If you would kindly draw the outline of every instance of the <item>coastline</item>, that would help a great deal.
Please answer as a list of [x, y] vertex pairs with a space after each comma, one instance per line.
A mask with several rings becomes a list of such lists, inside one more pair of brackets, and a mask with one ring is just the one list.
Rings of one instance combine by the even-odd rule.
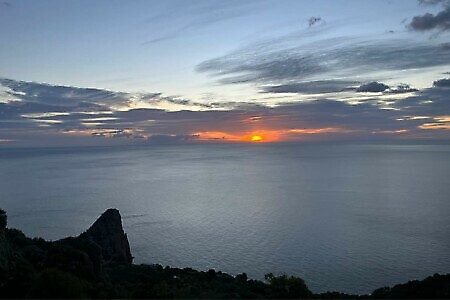
[[303, 279], [291, 276], [267, 274], [264, 281], [249, 279], [245, 273], [234, 276], [216, 270], [200, 271], [189, 268], [180, 269], [157, 265], [133, 264], [130, 248], [126, 234], [123, 230], [119, 210], [109, 209], [85, 232], [76, 237], [71, 237], [51, 242], [38, 238], [28, 238], [20, 230], [7, 228], [7, 217], [5, 211], [0, 211], [1, 222], [0, 227], [0, 298], [224, 298], [287, 298], [310, 299], [361, 299], [365, 298], [376, 299], [401, 298], [450, 298], [450, 274], [444, 275], [435, 274], [420, 281], [416, 280], [390, 287], [382, 287], [369, 294], [361, 295], [348, 294], [334, 291], [323, 293], [314, 293], [308, 288]]

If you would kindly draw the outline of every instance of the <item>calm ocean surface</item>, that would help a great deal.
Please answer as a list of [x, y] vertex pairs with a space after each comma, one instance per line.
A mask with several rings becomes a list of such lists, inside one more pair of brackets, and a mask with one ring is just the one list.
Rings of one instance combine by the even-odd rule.
[[422, 278], [437, 272], [450, 274], [450, 146], [371, 146], [278, 145], [255, 144], [251, 145], [212, 145], [158, 146], [128, 149], [107, 148], [0, 150], [0, 207], [8, 212], [9, 226], [21, 229], [28, 235], [56, 239], [81, 233], [107, 208], [114, 207], [120, 209], [136, 263], [152, 263], [205, 270], [212, 268], [234, 274], [245, 272], [251, 277], [260, 279], [269, 272], [301, 276], [314, 292], [333, 290], [363, 293], [379, 287]]

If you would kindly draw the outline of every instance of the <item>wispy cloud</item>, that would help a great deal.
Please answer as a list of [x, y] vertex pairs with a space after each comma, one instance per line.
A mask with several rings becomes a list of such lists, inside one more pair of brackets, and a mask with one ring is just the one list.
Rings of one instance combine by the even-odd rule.
[[[177, 2], [172, 5], [163, 13], [151, 17], [144, 21], [143, 27], [149, 24], [159, 24], [160, 31], [147, 40], [140, 44], [144, 46], [153, 44], [173, 39], [187, 34], [192, 35], [193, 32], [215, 24], [247, 15], [253, 11], [254, 7], [262, 4], [255, 1], [239, 1], [235, 0], [225, 1], [212, 0], [204, 3], [191, 3], [187, 6], [183, 4], [182, 8]], [[171, 20], [177, 19], [176, 26]]]
[[[424, 68], [448, 65], [450, 60], [450, 52], [444, 49], [439, 44], [414, 42], [407, 40], [395, 40], [369, 41], [344, 38], [333, 38], [300, 45], [292, 45], [283, 49], [262, 49], [255, 45], [241, 49], [227, 55], [206, 61], [198, 65], [197, 70], [215, 77], [223, 84], [236, 84], [249, 83], [259, 85], [263, 91], [265, 85], [287, 86], [290, 90], [296, 86], [308, 91], [319, 85], [328, 85], [324, 92], [329, 91], [328, 87], [337, 83], [336, 78], [347, 78], [339, 83], [359, 81], [381, 71], [393, 71]], [[311, 87], [307, 89], [304, 82], [311, 82]], [[322, 80], [318, 81], [319, 76]]]
[[142, 106], [146, 107], [163, 105], [168, 103], [185, 107], [189, 107], [210, 108], [211, 106], [207, 104], [188, 100], [181, 97], [164, 95], [160, 92], [148, 93], [134, 93], [120, 92], [102, 89], [92, 88], [84, 88], [68, 86], [54, 85], [42, 83], [21, 81], [9, 79], [0, 78], [0, 85], [8, 89], [3, 92], [3, 97], [2, 101], [20, 101], [27, 104], [31, 103], [58, 107], [66, 109], [70, 111], [99, 111], [107, 109], [123, 109], [134, 108]]
[[449, 0], [418, 0], [419, 4], [422, 5], [432, 5], [445, 4], [449, 3]]
[[12, 6], [13, 5], [9, 2], [4, 1], [0, 2], [0, 7], [7, 8], [11, 8]]

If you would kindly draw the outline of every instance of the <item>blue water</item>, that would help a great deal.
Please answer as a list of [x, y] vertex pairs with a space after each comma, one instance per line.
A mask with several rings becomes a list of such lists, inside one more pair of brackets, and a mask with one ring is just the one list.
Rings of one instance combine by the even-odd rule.
[[261, 279], [268, 272], [285, 273], [302, 277], [314, 292], [333, 290], [360, 293], [369, 292], [378, 287], [424, 278], [437, 272], [450, 273], [450, 146], [316, 145], [254, 145], [208, 145], [158, 146], [134, 148], [101, 148], [0, 150], [0, 207], [8, 212], [9, 226], [21, 229], [28, 235], [54, 239], [81, 233], [108, 207], [120, 209], [136, 263], [152, 263], [205, 270], [212, 268], [234, 274], [245, 272], [251, 277]]

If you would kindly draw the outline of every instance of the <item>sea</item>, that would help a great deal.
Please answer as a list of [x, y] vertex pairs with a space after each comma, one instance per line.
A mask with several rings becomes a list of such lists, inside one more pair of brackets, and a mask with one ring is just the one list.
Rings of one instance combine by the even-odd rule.
[[102, 212], [109, 208], [116, 208], [120, 210], [135, 262], [201, 270], [215, 269], [234, 275], [245, 272], [250, 278], [263, 280], [266, 273], [284, 274], [302, 277], [313, 292], [337, 291], [355, 293], [368, 293], [377, 288], [423, 278], [438, 273], [450, 273], [450, 145], [265, 144], [218, 144], [121, 147], [0, 149], [0, 207], [8, 212], [8, 227], [20, 229], [29, 236], [55, 240], [69, 236], [77, 236], [88, 228]]

